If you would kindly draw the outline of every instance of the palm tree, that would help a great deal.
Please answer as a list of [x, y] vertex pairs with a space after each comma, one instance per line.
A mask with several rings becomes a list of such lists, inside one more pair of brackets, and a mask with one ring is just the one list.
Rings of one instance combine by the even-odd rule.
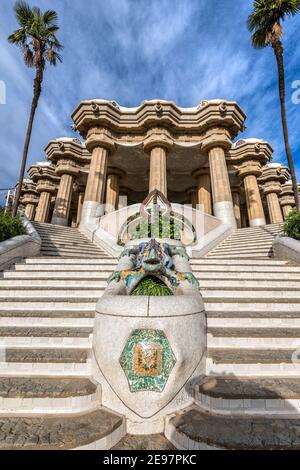
[[297, 209], [300, 211], [299, 196], [297, 185], [297, 181], [294, 163], [290, 146], [286, 112], [285, 87], [284, 54], [284, 50], [282, 42], [283, 32], [282, 22], [288, 17], [293, 16], [300, 12], [300, 0], [254, 0], [253, 10], [248, 19], [248, 28], [252, 35], [252, 43], [255, 48], [260, 49], [268, 46], [272, 47], [277, 61], [278, 73], [279, 91], [281, 107], [281, 114], [284, 138], [286, 153], [291, 175], [294, 195]]
[[37, 6], [32, 8], [24, 1], [17, 1], [14, 7], [15, 15], [20, 28], [13, 32], [8, 38], [9, 43], [15, 44], [21, 48], [26, 66], [31, 68], [35, 68], [35, 76], [33, 86], [33, 97], [24, 146], [20, 175], [13, 207], [13, 215], [16, 215], [20, 197], [24, 176], [35, 113], [37, 108], [42, 89], [42, 85], [45, 67], [47, 62], [51, 65], [56, 65], [58, 61], [63, 61], [58, 51], [62, 49], [62, 46], [56, 37], [56, 33], [59, 29], [57, 22], [58, 17], [56, 11], [48, 10], [43, 13]]

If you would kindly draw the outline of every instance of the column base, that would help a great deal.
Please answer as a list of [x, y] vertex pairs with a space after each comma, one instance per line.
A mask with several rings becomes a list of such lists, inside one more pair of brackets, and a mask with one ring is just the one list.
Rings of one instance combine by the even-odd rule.
[[253, 219], [249, 221], [250, 227], [254, 227], [266, 225], [266, 221], [265, 218], [255, 218], [257, 219]]
[[214, 204], [213, 206], [214, 210], [214, 215], [215, 217], [220, 219], [221, 220], [226, 224], [234, 228], [237, 228], [237, 225], [235, 216], [234, 212], [233, 203], [230, 201], [223, 201], [215, 203]]
[[51, 224], [55, 225], [64, 226], [68, 226], [68, 221], [66, 218], [58, 217], [54, 217], [56, 216], [52, 217]]
[[104, 215], [105, 209], [105, 205], [95, 201], [85, 201], [82, 206], [81, 219], [80, 224], [87, 224], [95, 222], [95, 218], [96, 219]]

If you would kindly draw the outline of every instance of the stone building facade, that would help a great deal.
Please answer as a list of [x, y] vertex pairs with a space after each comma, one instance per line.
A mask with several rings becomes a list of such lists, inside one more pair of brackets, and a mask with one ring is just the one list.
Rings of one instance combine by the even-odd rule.
[[29, 179], [25, 181], [22, 190], [22, 203], [27, 217], [32, 220], [66, 226], [75, 226], [125, 206], [142, 202], [152, 190], [157, 189], [173, 203], [188, 204], [208, 214], [213, 215], [234, 228], [249, 227], [282, 222], [295, 204], [288, 168], [276, 163], [271, 163], [273, 150], [267, 141], [256, 139], [237, 140], [238, 134], [244, 130], [245, 114], [235, 102], [220, 100], [203, 101], [195, 108], [181, 108], [172, 102], [160, 100], [146, 101], [136, 108], [123, 108], [113, 101], [94, 100], [81, 102], [72, 115], [74, 129], [83, 138], [60, 138], [50, 141], [45, 149], [46, 161], [32, 165], [28, 171]]

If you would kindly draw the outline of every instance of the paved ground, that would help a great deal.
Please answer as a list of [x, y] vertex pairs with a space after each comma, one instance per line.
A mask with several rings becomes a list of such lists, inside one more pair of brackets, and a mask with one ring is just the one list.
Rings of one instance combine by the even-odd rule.
[[164, 435], [160, 434], [149, 435], [145, 436], [141, 435], [131, 435], [127, 434], [112, 450], [173, 450], [175, 449], [171, 443], [166, 439]]

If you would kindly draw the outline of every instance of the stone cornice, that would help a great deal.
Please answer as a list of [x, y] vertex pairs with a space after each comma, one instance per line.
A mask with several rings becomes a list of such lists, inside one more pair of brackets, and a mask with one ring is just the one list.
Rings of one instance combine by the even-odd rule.
[[241, 140], [234, 144], [232, 146], [228, 153], [229, 160], [233, 163], [237, 165], [244, 162], [256, 160], [260, 162], [261, 165], [265, 165], [272, 158], [273, 150], [269, 143], [265, 141], [253, 139], [244, 139], [246, 140]]
[[192, 108], [180, 108], [173, 102], [160, 100], [146, 101], [136, 108], [127, 108], [121, 107], [114, 102], [102, 100], [94, 100], [92, 101], [82, 101], [75, 110], [72, 115], [75, 129], [85, 138], [88, 132], [91, 127], [106, 127], [120, 133], [138, 133], [143, 132], [152, 127], [163, 127], [178, 132], [196, 132], [200, 134], [212, 127], [223, 127], [229, 130], [232, 139], [243, 129], [246, 116], [236, 102], [220, 100], [203, 101], [199, 106]]
[[53, 165], [42, 163], [38, 163], [33, 165], [29, 168], [28, 173], [33, 182], [36, 183], [36, 190], [39, 192], [46, 191], [54, 193], [59, 183], [59, 177], [55, 173], [55, 168]]
[[[286, 182], [290, 175], [288, 168], [282, 165], [274, 163], [270, 164], [269, 164], [263, 168], [263, 172], [261, 178], [260, 176], [259, 182], [265, 186], [267, 185], [269, 186], [274, 185], [274, 187], [278, 188], [278, 184], [280, 188], [279, 194], [281, 191], [281, 185]], [[278, 192], [277, 188], [274, 192]]]
[[47, 160], [55, 164], [60, 160], [64, 159], [71, 160], [80, 168], [82, 165], [89, 164], [91, 157], [91, 155], [86, 148], [78, 139], [64, 138], [54, 140], [50, 141], [45, 148], [46, 156]]

